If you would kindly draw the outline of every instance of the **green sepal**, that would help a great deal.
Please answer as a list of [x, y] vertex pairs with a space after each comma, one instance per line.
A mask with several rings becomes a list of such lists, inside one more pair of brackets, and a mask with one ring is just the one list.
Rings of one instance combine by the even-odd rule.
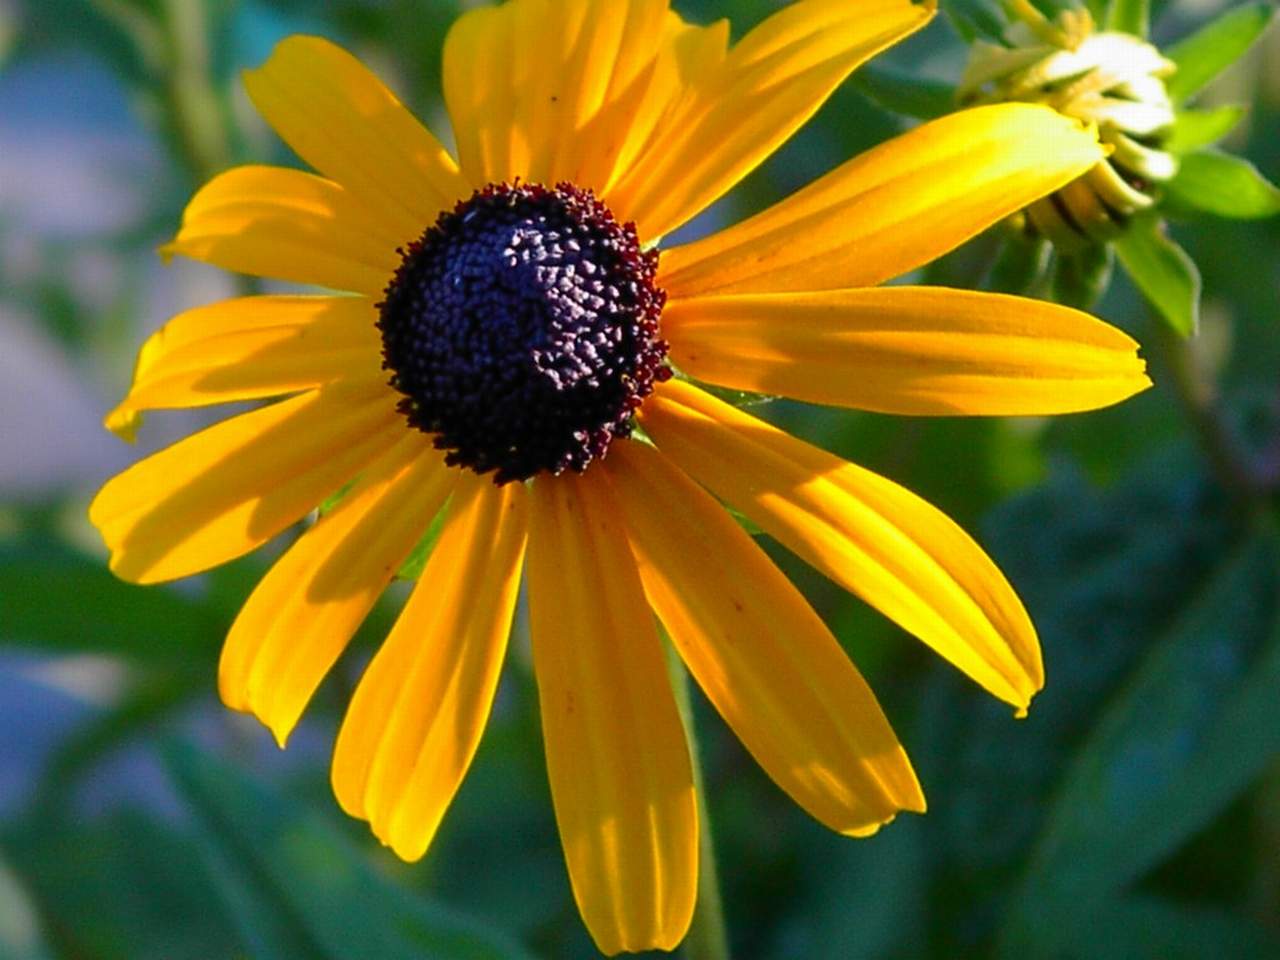
[[1166, 84], [1169, 95], [1175, 103], [1181, 103], [1198, 92], [1226, 68], [1237, 61], [1268, 25], [1276, 11], [1270, 3], [1256, 2], [1239, 7], [1224, 14], [1195, 33], [1167, 49], [1164, 54], [1177, 65], [1177, 70]]
[[1260, 219], [1280, 213], [1280, 189], [1271, 183], [1247, 160], [1215, 150], [1203, 150], [1182, 157], [1177, 175], [1164, 185], [1165, 196], [1176, 208], [1195, 210], [1231, 219]]
[[1213, 145], [1230, 133], [1245, 115], [1246, 108], [1240, 105], [1225, 105], [1206, 110], [1183, 110], [1178, 112], [1164, 147], [1167, 152], [1177, 155], [1183, 155]]
[[[736, 408], [743, 409], [765, 405], [780, 398], [776, 395], [764, 394], [728, 387], [724, 387], [702, 381], [692, 377], [680, 370], [673, 367], [673, 374], [676, 379], [689, 384]], [[634, 429], [640, 429], [637, 425]]]
[[1089, 246], [1070, 253], [1059, 252], [1053, 283], [1054, 299], [1064, 305], [1083, 310], [1091, 310], [1101, 298], [1110, 284], [1115, 259], [1107, 244]]
[[955, 107], [955, 90], [951, 85], [939, 80], [922, 77], [884, 66], [868, 65], [856, 72], [852, 80], [854, 87], [872, 101], [892, 112], [919, 119], [934, 119], [953, 112]]
[[755, 537], [766, 535], [766, 531], [750, 518], [726, 502], [721, 500], [721, 504], [742, 529], [750, 536]]
[[1135, 220], [1114, 244], [1120, 262], [1134, 283], [1171, 329], [1183, 338], [1193, 336], [1198, 330], [1201, 280], [1198, 268], [1188, 254], [1166, 234], [1162, 219], [1150, 216]]
[[433, 519], [426, 532], [415, 545], [406, 559], [397, 571], [396, 578], [401, 580], [416, 581], [420, 578], [440, 536], [448, 513], [449, 502], [447, 500]]
[[357, 481], [352, 479], [322, 501], [316, 510], [319, 517], [325, 516], [337, 507], [346, 497], [354, 487]]
[[1149, 35], [1150, 5], [1149, 0], [1111, 0], [1107, 7], [1104, 25], [1106, 30], [1128, 33], [1145, 39]]
[[1028, 293], [1043, 279], [1048, 267], [1052, 251], [1052, 245], [1042, 237], [1031, 237], [1019, 231], [1009, 230], [984, 285], [988, 291], [1019, 295]]

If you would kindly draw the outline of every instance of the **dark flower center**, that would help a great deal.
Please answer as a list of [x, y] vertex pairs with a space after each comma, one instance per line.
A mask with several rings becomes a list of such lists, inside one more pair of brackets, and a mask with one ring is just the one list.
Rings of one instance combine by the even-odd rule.
[[390, 384], [404, 395], [399, 408], [413, 426], [435, 435], [435, 446], [448, 451], [447, 462], [483, 473], [494, 471], [497, 484], [570, 469], [582, 472], [592, 460], [604, 456], [612, 440], [630, 434], [633, 414], [655, 383], [671, 375], [662, 363], [668, 347], [657, 335], [665, 294], [655, 286], [658, 252], [641, 250], [633, 223], [620, 224], [593, 193], [563, 182], [553, 189], [536, 184], [490, 185], [448, 212], [408, 247], [379, 307], [385, 366], [391, 373]]

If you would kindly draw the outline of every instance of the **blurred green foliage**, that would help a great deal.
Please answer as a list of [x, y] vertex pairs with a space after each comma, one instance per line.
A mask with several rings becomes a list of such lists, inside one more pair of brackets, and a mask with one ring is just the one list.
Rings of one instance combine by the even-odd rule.
[[[1280, 332], [1280, 220], [1197, 220], [1178, 233], [1204, 277], [1202, 334], [1186, 350], [1165, 338], [1136, 289], [1117, 281], [1097, 311], [1143, 341], [1158, 388], [1116, 409], [1046, 422], [891, 418], [772, 403], [760, 409], [792, 430], [912, 487], [976, 533], [1018, 588], [1041, 631], [1049, 680], [1026, 720], [1018, 721], [901, 632], [766, 541], [866, 673], [913, 757], [931, 802], [928, 816], [902, 819], [869, 841], [842, 840], [810, 821], [763, 776], [702, 700], [695, 703], [734, 956], [745, 958], [1280, 958]], [[593, 957], [573, 906], [551, 811], [522, 624], [479, 757], [426, 860], [405, 866], [338, 810], [327, 788], [328, 748], [351, 687], [399, 601], [382, 606], [319, 696], [288, 754], [277, 754], [266, 731], [215, 704], [218, 643], [267, 560], [255, 556], [184, 585], [139, 589], [114, 580], [82, 518], [93, 485], [119, 464], [104, 461], [86, 475], [57, 475], [0, 503], [0, 673], [5, 744], [43, 743], [32, 763], [0, 754], [0, 937], [0, 956], [23, 960]], [[22, 316], [107, 407], [124, 387], [131, 350], [164, 315], [151, 315], [152, 259], [195, 183], [234, 161], [293, 161], [249, 115], [235, 78], [289, 31], [323, 32], [366, 54], [423, 116], [439, 117], [440, 43], [460, 0], [37, 0], [1, 8], [1, 93], [33, 69], [107, 70], [162, 165], [141, 209], [123, 225], [69, 236], [24, 228], [0, 205], [0, 310]], [[909, 123], [942, 112], [964, 57], [963, 37], [998, 29], [999, 9], [984, 0], [949, 0], [939, 21], [848, 82], [805, 130], [708, 217], [715, 224], [756, 210]], [[1205, 90], [1179, 135], [1198, 148], [1230, 132], [1230, 147], [1273, 181], [1280, 175], [1280, 52], [1274, 30], [1251, 57]], [[926, 270], [927, 282], [1012, 290], [1042, 250], [997, 260], [997, 238], [982, 237]], [[1150, 19], [1157, 42], [1185, 36], [1225, 6], [1143, 0], [1114, 8], [1127, 23]], [[1217, 154], [1199, 153], [1186, 175], [1199, 203], [1266, 205]], [[105, 657], [117, 672], [101, 696], [31, 679], [33, 666], [80, 665]], [[689, 0], [675, 5], [694, 20], [731, 16], [736, 34], [775, 8], [771, 0]], [[106, 300], [73, 281], [66, 265], [86, 255], [109, 255], [113, 280]], [[1154, 231], [1120, 247], [1121, 260], [1168, 258]], [[0, 128], [0, 152], [46, 119], [39, 107]], [[1230, 4], [1237, 29], [1266, 5]], [[8, 437], [0, 459], [24, 456]]]

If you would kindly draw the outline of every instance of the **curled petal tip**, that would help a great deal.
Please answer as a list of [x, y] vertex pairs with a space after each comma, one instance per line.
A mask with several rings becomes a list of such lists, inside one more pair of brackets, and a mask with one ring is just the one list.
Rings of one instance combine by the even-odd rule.
[[131, 444], [136, 443], [137, 433], [143, 421], [142, 413], [122, 403], [108, 413], [103, 420], [103, 427], [124, 441]]

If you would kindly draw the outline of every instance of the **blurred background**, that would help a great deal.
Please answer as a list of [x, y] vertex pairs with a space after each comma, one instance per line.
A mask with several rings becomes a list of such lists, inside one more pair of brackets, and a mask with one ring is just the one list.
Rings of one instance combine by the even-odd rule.
[[[244, 291], [246, 283], [184, 260], [163, 268], [154, 249], [173, 233], [186, 198], [208, 176], [238, 161], [297, 163], [255, 117], [236, 79], [290, 32], [319, 32], [357, 51], [438, 131], [445, 131], [439, 92], [440, 43], [462, 0], [0, 0], [0, 958], [169, 960], [230, 958], [595, 957], [573, 905], [552, 816], [523, 622], [476, 762], [426, 860], [405, 866], [338, 810], [328, 788], [328, 755], [344, 703], [399, 600], [378, 609], [283, 754], [257, 722], [222, 709], [214, 692], [219, 641], [273, 551], [170, 587], [135, 588], [113, 580], [84, 510], [98, 484], [135, 458], [188, 432], [211, 414], [154, 414], [131, 449], [100, 428], [101, 415], [123, 394], [140, 340], [178, 310]], [[869, 841], [844, 840], [811, 821], [766, 779], [703, 701], [696, 704], [730, 937], [737, 958], [1280, 958], [1280, 559], [1276, 529], [1280, 467], [1280, 218], [1267, 221], [1174, 223], [1173, 233], [1199, 263], [1205, 286], [1202, 333], [1187, 352], [1158, 337], [1147, 305], [1119, 278], [1097, 312], [1143, 342], [1157, 388], [1111, 411], [1047, 420], [911, 420], [770, 403], [756, 411], [921, 493], [977, 535], [1017, 587], [1041, 632], [1049, 681], [1022, 722], [910, 638], [767, 542], [873, 684], [913, 759], [931, 804], [926, 817], [905, 816]], [[760, 208], [910, 123], [876, 105], [873, 80], [855, 78], [765, 167], [688, 230], [698, 234]], [[1280, 30], [1273, 29], [1200, 100], [1250, 106], [1227, 146], [1280, 180]], [[966, 47], [943, 17], [877, 63], [953, 84]], [[1233, 5], [1222, 0], [1153, 0], [1155, 41], [1176, 39]], [[993, 256], [988, 236], [928, 269], [927, 282], [981, 287]], [[676, 0], [688, 19], [732, 18], [735, 36], [781, 4], [764, 0]], [[1262, 480], [1243, 488], [1222, 465], [1223, 445]]]

